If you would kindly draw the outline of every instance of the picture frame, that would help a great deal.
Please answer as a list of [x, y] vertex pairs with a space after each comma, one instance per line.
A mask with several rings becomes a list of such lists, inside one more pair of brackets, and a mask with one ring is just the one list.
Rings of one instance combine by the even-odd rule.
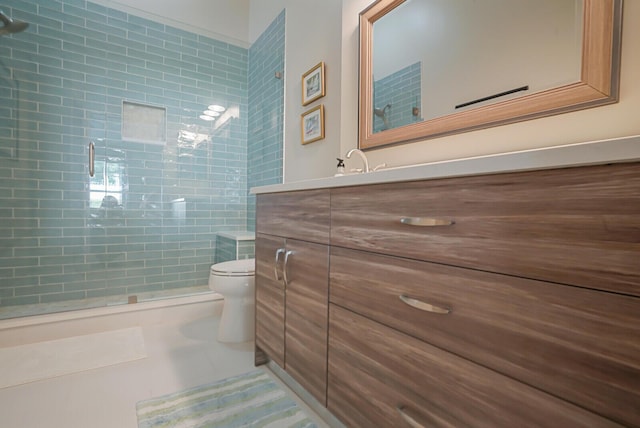
[[314, 66], [302, 76], [302, 105], [305, 106], [316, 100], [325, 96], [325, 65], [323, 61]]
[[320, 105], [309, 110], [301, 115], [301, 142], [303, 145], [311, 143], [319, 140], [324, 139], [324, 105]]

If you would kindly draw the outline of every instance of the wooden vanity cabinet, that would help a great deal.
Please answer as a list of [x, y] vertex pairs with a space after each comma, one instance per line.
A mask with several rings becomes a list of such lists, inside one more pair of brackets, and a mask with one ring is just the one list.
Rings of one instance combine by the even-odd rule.
[[[326, 405], [327, 347], [328, 321], [329, 206], [329, 190], [257, 195], [256, 259], [256, 355], [267, 354], [262, 358], [256, 358], [257, 364], [272, 359], [321, 403]], [[275, 289], [282, 298], [282, 305], [272, 306], [275, 301]]]
[[[412, 411], [424, 426], [482, 426], [591, 427], [616, 425], [640, 428], [640, 242], [640, 163], [618, 164], [452, 178], [332, 189], [328, 408], [352, 426], [370, 426], [370, 419], [353, 419], [349, 409], [367, 406], [361, 413], [383, 412], [385, 418], [397, 418], [396, 404], [383, 405], [378, 393], [367, 387], [365, 375], [387, 381], [394, 372], [410, 381], [424, 375], [423, 386], [407, 389], [397, 384], [398, 392], [419, 403]], [[528, 395], [531, 387], [545, 395], [510, 407], [491, 404], [487, 395], [500, 398], [499, 403]], [[484, 390], [476, 384], [487, 368], [492, 371], [491, 382], [504, 384], [506, 392]], [[438, 353], [438, 362], [402, 348], [403, 341], [432, 355]], [[360, 367], [363, 380], [342, 378]], [[341, 326], [350, 319], [350, 329], [361, 332], [357, 337]], [[477, 367], [474, 371], [459, 362], [460, 357]], [[430, 389], [435, 385], [443, 389], [438, 397]], [[475, 412], [483, 414], [479, 420], [470, 415]], [[396, 420], [388, 426], [402, 426]]]
[[[257, 347], [284, 368], [348, 427], [640, 427], [640, 181], [640, 162], [321, 189], [258, 195], [256, 253]], [[274, 284], [277, 248], [290, 252], [287, 286]], [[280, 254], [280, 277], [284, 269], [284, 253]]]

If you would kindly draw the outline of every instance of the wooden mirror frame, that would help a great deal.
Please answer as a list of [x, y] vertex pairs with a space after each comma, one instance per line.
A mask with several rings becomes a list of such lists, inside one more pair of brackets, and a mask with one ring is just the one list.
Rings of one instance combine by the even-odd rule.
[[622, 18], [622, 0], [584, 0], [581, 79], [577, 82], [484, 106], [374, 133], [373, 128], [373, 24], [406, 0], [378, 0], [360, 13], [359, 127], [359, 149], [368, 149], [449, 135], [588, 108], [617, 102], [619, 93], [620, 54]]

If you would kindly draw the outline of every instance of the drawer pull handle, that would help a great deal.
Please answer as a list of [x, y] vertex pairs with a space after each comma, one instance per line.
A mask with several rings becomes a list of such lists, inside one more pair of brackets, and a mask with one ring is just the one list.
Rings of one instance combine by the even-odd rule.
[[426, 428], [425, 426], [419, 423], [412, 417], [408, 414], [407, 413], [405, 408], [403, 407], [397, 407], [396, 409], [405, 422], [407, 422], [408, 425], [413, 428]]
[[280, 274], [279, 276], [278, 266], [281, 253], [282, 255], [285, 251], [285, 248], [280, 248], [276, 251], [275, 255], [274, 274], [276, 282], [281, 280]]
[[451, 219], [434, 218], [424, 217], [402, 217], [399, 221], [403, 224], [420, 227], [427, 227], [450, 226], [456, 223]]
[[423, 311], [440, 314], [447, 314], [451, 313], [451, 309], [445, 307], [435, 306], [407, 296], [403, 294], [399, 296], [400, 300], [406, 304], [413, 307]]
[[289, 282], [288, 271], [288, 266], [289, 258], [293, 253], [293, 251], [289, 250], [290, 251], [286, 251], [284, 261], [283, 272], [284, 282], [285, 286], [288, 286]]

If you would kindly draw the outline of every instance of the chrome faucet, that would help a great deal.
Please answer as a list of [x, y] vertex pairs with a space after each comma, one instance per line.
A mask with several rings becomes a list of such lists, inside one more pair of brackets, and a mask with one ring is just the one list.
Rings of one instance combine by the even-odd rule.
[[363, 162], [364, 166], [364, 171], [362, 171], [366, 173], [370, 172], [368, 160], [364, 152], [356, 148], [349, 150], [346, 155], [346, 158], [349, 160], [354, 152], [358, 154], [361, 158]]

